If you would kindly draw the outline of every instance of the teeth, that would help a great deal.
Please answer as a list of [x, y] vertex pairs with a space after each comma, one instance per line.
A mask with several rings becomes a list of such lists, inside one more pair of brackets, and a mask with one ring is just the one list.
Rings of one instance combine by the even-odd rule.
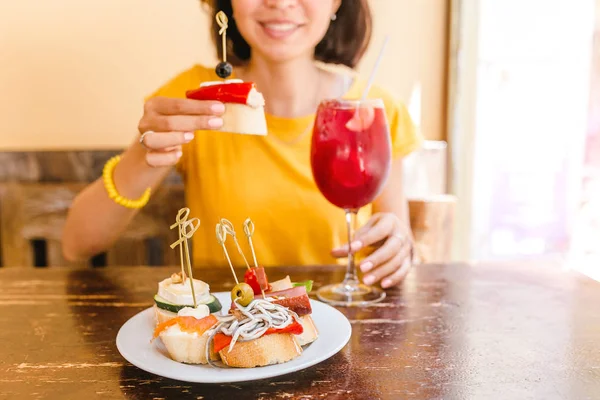
[[265, 24], [265, 28], [276, 31], [289, 31], [297, 27], [296, 26], [296, 25], [292, 23], [276, 23], [278, 24], [272, 23], [274, 24]]

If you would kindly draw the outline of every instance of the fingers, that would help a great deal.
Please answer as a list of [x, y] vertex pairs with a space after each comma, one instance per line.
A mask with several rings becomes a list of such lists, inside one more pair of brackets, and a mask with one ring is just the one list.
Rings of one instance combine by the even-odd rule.
[[148, 100], [144, 106], [144, 115], [140, 121], [138, 127], [140, 133], [145, 133], [143, 137], [143, 144], [147, 150], [146, 157], [147, 164], [154, 167], [173, 166], [178, 162], [182, 155], [182, 145], [188, 143], [193, 140], [195, 131], [200, 130], [218, 129], [224, 125], [221, 116], [225, 110], [224, 104], [216, 101], [206, 101], [161, 97], [155, 97]]
[[371, 254], [363, 260], [360, 264], [360, 268], [362, 272], [366, 273], [375, 267], [382, 265], [391, 259], [397, 254], [402, 252], [403, 248], [403, 241], [396, 236], [390, 236], [384, 243], [384, 244]]
[[371, 226], [363, 230], [362, 227], [355, 235], [354, 240], [361, 242], [363, 246], [370, 246], [385, 239], [393, 232], [394, 232], [396, 227], [398, 218], [390, 214], [386, 214], [381, 216], [377, 216], [373, 219], [376, 219]]
[[145, 112], [150, 114], [151, 113], [170, 116], [171, 115], [185, 115], [196, 116], [200, 115], [213, 116], [218, 116], [223, 114], [225, 110], [225, 107], [223, 103], [216, 101], [201, 101], [188, 99], [161, 97], [155, 97], [148, 100], [145, 104]]
[[[379, 247], [398, 226], [397, 217], [388, 213], [376, 213], [367, 222], [367, 223], [357, 230], [354, 236], [354, 239], [350, 245], [351, 252], [356, 252], [367, 246], [372, 246]], [[348, 255], [348, 245], [346, 244], [332, 250], [331, 254], [335, 257], [344, 257]]]
[[[364, 276], [363, 280], [365, 284], [370, 285], [381, 280], [386, 277], [394, 273], [402, 265], [404, 261], [410, 258], [410, 245], [403, 245], [400, 249], [397, 248], [395, 253], [381, 264], [374, 264], [369, 270], [370, 272]], [[363, 270], [364, 262], [360, 269]]]
[[156, 97], [148, 100], [144, 106], [144, 115], [140, 121], [138, 128], [141, 133], [148, 131], [163, 132], [193, 132], [197, 130], [219, 129], [223, 124], [223, 120], [221, 117], [225, 110], [225, 104], [214, 101], [206, 101], [161, 97]]
[[360, 267], [365, 275], [363, 281], [368, 285], [381, 281], [381, 287], [386, 288], [397, 284], [404, 278], [411, 266], [412, 241], [410, 234], [401, 234], [407, 229], [396, 215], [389, 213], [374, 214], [369, 221], [356, 232], [353, 243], [332, 250], [332, 256], [341, 257], [347, 256], [349, 251], [354, 253], [366, 246], [372, 246], [378, 248], [361, 262]]
[[219, 129], [223, 124], [223, 119], [217, 116], [197, 115], [170, 115], [172, 116], [159, 115], [155, 116], [151, 116], [142, 123], [140, 125], [140, 131], [142, 132], [150, 130], [157, 132], [193, 132], [199, 130]]
[[401, 267], [387, 277], [383, 279], [381, 284], [382, 288], [388, 288], [399, 284], [406, 276], [410, 270], [412, 264], [410, 259], [406, 259], [403, 263]]
[[194, 133], [190, 132], [148, 132], [143, 139], [143, 145], [150, 150], [170, 150], [169, 148], [188, 143], [194, 138]]
[[377, 214], [372, 215], [370, 219], [361, 227], [355, 232], [355, 237], [360, 237], [362, 236], [370, 229], [381, 219], [383, 215], [381, 213], [377, 213]]
[[182, 150], [181, 146], [176, 146], [168, 151], [148, 151], [146, 155], [146, 160], [147, 164], [153, 167], [160, 167], [173, 166], [178, 162], [182, 155]]
[[[348, 256], [348, 246], [347, 244], [343, 245], [343, 246], [336, 248], [331, 251], [332, 256], [337, 258], [344, 257]], [[350, 250], [353, 254], [354, 253], [360, 250], [363, 246], [361, 242], [359, 241], [353, 241], [350, 245]]]

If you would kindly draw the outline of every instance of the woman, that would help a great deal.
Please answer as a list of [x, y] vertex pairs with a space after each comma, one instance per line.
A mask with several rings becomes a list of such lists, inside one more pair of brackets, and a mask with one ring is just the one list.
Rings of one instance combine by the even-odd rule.
[[[365, 83], [346, 74], [325, 68], [321, 64], [339, 64], [354, 68], [365, 51], [371, 35], [371, 18], [367, 0], [226, 0], [210, 2], [213, 15], [221, 9], [229, 18], [227, 60], [234, 65], [232, 77], [254, 82], [265, 98], [265, 109], [269, 133], [266, 137], [240, 135], [213, 131], [223, 124], [224, 105], [218, 102], [185, 99], [186, 90], [198, 87], [201, 82], [218, 80], [214, 67], [195, 66], [172, 79], [147, 99], [139, 126], [140, 137], [124, 153], [112, 172], [115, 191], [125, 198], [138, 200], [148, 188], [156, 188], [174, 165], [181, 172], [186, 186], [186, 201], [192, 215], [203, 221], [193, 238], [195, 266], [222, 265], [225, 261], [214, 236], [214, 227], [220, 218], [228, 218], [238, 229], [247, 217], [251, 217], [256, 227], [254, 243], [260, 263], [266, 266], [326, 264], [347, 255], [348, 245], [344, 243], [345, 225], [342, 211], [327, 202], [313, 183], [309, 162], [310, 134], [316, 108], [322, 99], [339, 97], [354, 98], [360, 96]], [[396, 102], [382, 89], [372, 88], [368, 97], [383, 98], [392, 136], [393, 166], [387, 185], [373, 204], [362, 209], [358, 221], [362, 225], [350, 247], [355, 252], [362, 250], [369, 255], [360, 262], [366, 284], [378, 282], [385, 288], [400, 282], [410, 267], [411, 240], [406, 201], [402, 195], [402, 157], [419, 146], [420, 142], [404, 106]], [[102, 180], [98, 180], [83, 191], [74, 201], [64, 230], [63, 245], [65, 256], [72, 260], [86, 258], [109, 247], [125, 229], [138, 209], [121, 206], [109, 198]], [[218, 25], [214, 22], [213, 35], [219, 45]]]

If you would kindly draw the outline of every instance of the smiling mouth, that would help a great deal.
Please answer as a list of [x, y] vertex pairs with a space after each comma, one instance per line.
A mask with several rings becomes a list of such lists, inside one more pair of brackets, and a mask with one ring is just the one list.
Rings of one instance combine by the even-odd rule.
[[290, 22], [265, 22], [260, 24], [261, 26], [268, 35], [277, 38], [281, 38], [286, 36], [294, 32], [303, 25]]
[[297, 28], [298, 26], [297, 24], [291, 23], [263, 23], [261, 24], [264, 28], [278, 32], [288, 32], [293, 30]]

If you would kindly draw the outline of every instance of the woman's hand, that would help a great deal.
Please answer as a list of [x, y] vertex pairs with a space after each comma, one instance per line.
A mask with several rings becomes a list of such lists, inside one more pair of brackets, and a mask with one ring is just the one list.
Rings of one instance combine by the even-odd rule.
[[154, 167], [171, 166], [177, 163], [182, 154], [182, 145], [190, 142], [194, 137], [194, 132], [198, 130], [219, 129], [224, 124], [221, 116], [225, 110], [224, 104], [216, 101], [206, 101], [161, 97], [150, 98], [145, 104], [144, 114], [139, 123], [138, 128], [142, 136], [141, 144], [147, 149], [146, 161], [149, 165]]
[[[412, 265], [413, 245], [412, 234], [409, 227], [401, 221], [399, 217], [393, 213], [377, 213], [372, 216], [369, 221], [356, 232], [350, 247], [352, 252], [354, 253], [365, 247], [371, 246], [377, 249], [362, 261], [359, 266], [364, 274], [363, 282], [368, 285], [381, 281], [382, 288], [386, 288], [396, 285], [402, 281]], [[346, 257], [348, 253], [348, 245], [332, 250], [332, 255], [336, 257]]]

